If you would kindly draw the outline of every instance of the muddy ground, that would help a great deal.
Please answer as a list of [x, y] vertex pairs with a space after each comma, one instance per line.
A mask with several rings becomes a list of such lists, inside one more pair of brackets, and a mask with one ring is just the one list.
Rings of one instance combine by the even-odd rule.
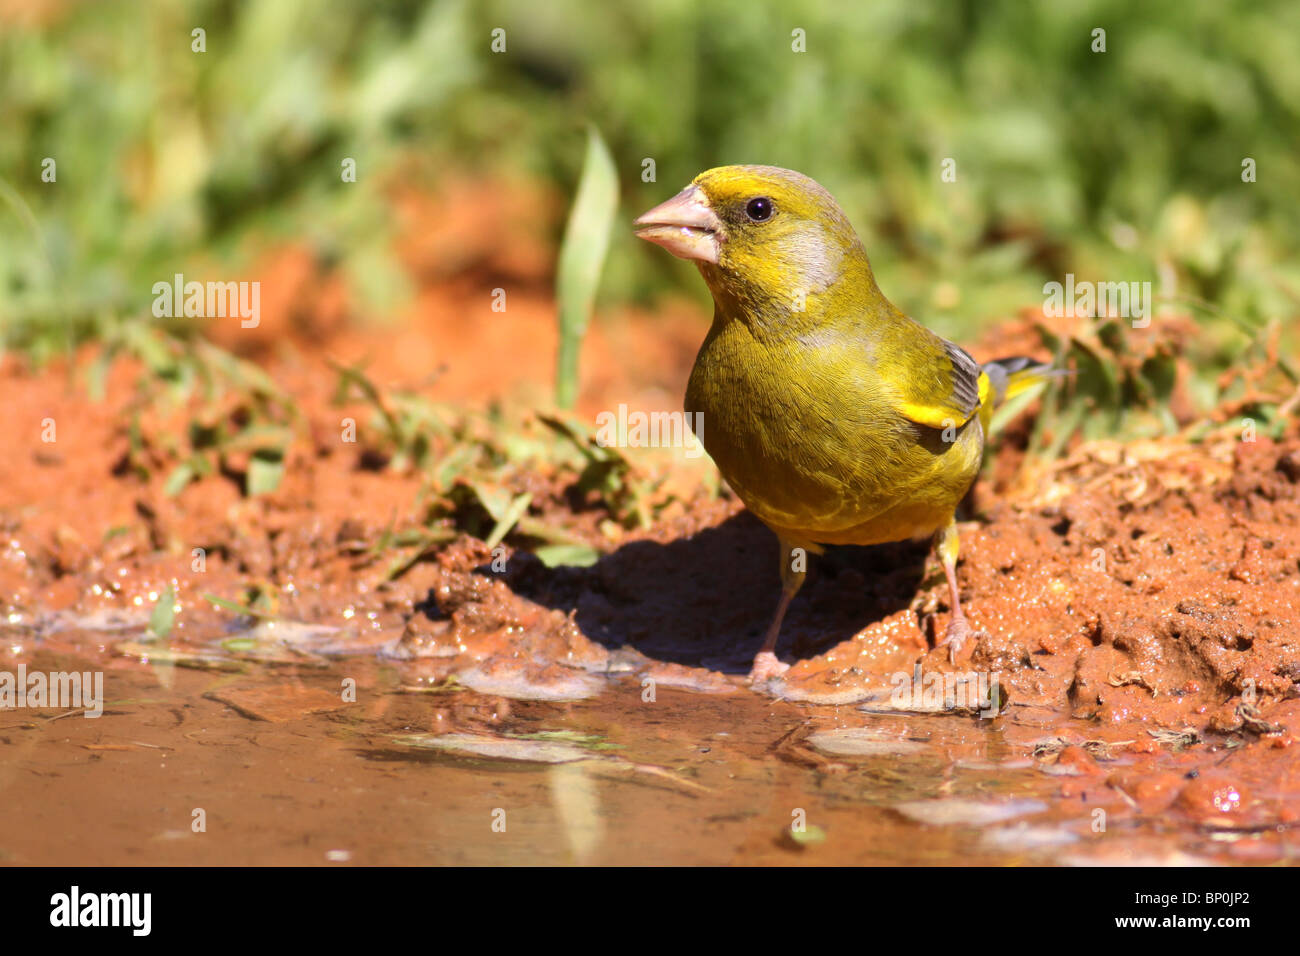
[[[88, 400], [83, 380], [96, 350], [37, 371], [12, 358], [0, 370], [7, 424], [0, 438], [0, 671], [103, 671], [106, 703], [98, 719], [51, 707], [0, 710], [0, 861], [17, 864], [740, 863], [1276, 863], [1300, 857], [1300, 688], [1300, 435], [1277, 442], [1227, 426], [1195, 444], [1181, 439], [1078, 445], [1057, 463], [1020, 462], [1011, 446], [963, 525], [962, 597], [980, 636], [952, 663], [932, 646], [949, 613], [942, 576], [923, 543], [830, 550], [792, 606], [778, 654], [794, 665], [781, 681], [754, 690], [743, 679], [778, 595], [774, 538], [697, 465], [669, 468], [675, 497], [646, 528], [615, 524], [560, 471], [510, 474], [507, 485], [533, 492], [529, 516], [603, 552], [592, 567], [549, 567], [508, 538], [498, 551], [444, 519], [436, 546], [415, 549], [396, 575], [385, 543], [429, 527], [429, 482], [419, 469], [398, 470], [373, 443], [339, 441], [340, 419], [367, 409], [333, 402], [337, 363], [365, 362], [376, 385], [479, 408], [500, 400], [519, 423], [547, 399], [555, 341], [544, 257], [527, 241], [455, 249], [466, 261], [448, 274], [429, 274], [457, 237], [455, 203], [401, 250], [423, 289], [397, 324], [376, 330], [351, 320], [345, 291], [315, 281], [310, 256], [289, 248], [266, 259], [265, 327], [246, 337], [220, 328], [211, 337], [257, 361], [301, 411], [284, 479], [273, 493], [249, 497], [239, 468], [226, 467], [171, 494], [165, 436], [185, 429], [190, 407], [158, 405], [140, 418], [156, 469], [140, 472], [130, 424], [141, 366], [125, 358], [108, 368], [102, 400]], [[694, 303], [598, 323], [585, 346], [581, 417], [618, 406], [675, 410], [708, 316]], [[485, 275], [514, 277], [508, 321], [491, 314]], [[460, 200], [491, 224], [491, 201], [467, 186]], [[155, 608], [170, 597], [175, 613], [160, 637]], [[401, 207], [422, 225], [419, 200]]]

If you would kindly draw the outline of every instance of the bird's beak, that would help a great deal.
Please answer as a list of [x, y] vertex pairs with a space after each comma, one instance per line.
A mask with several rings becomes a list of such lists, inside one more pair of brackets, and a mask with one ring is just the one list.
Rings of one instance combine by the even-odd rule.
[[648, 211], [633, 222], [637, 237], [660, 245], [679, 258], [717, 263], [723, 238], [721, 221], [709, 206], [707, 198], [699, 186], [691, 185], [672, 198]]

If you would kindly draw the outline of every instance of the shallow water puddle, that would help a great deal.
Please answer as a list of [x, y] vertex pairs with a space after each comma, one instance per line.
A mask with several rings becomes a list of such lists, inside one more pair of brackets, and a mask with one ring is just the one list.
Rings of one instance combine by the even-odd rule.
[[18, 863], [65, 864], [815, 863], [937, 864], [1293, 861], [1300, 856], [1300, 837], [1288, 829], [1298, 805], [1252, 757], [1260, 745], [1228, 749], [1205, 743], [1140, 753], [1094, 740], [1098, 726], [1012, 705], [997, 719], [798, 704], [758, 695], [729, 678], [682, 666], [706, 692], [647, 686], [634, 670], [600, 675], [556, 665], [551, 685], [582, 690], [570, 700], [539, 699], [532, 684], [511, 686], [504, 667], [500, 685], [515, 695], [484, 693], [489, 682], [374, 653], [344, 657], [273, 655], [267, 642], [218, 650], [139, 640], [140, 634], [64, 631], [21, 656], [29, 671], [104, 670], [104, 715], [94, 720], [49, 708], [0, 711], [0, 785], [9, 811], [0, 822], [0, 860]]

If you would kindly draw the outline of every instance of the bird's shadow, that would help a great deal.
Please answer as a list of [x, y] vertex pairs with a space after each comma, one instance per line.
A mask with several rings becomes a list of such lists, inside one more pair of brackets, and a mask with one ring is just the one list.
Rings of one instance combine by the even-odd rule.
[[[780, 593], [777, 537], [748, 512], [742, 512], [711, 528], [664, 544], [645, 540], [627, 543], [588, 568], [548, 568], [530, 554], [521, 552], [511, 558], [504, 579], [514, 592], [544, 606], [572, 613], [584, 634], [612, 649], [630, 646], [650, 658], [731, 673], [747, 672], [776, 606]], [[928, 545], [924, 542], [902, 542], [878, 546], [828, 548], [825, 556], [809, 555], [809, 575], [786, 616], [777, 650], [779, 658], [789, 662], [820, 654], [870, 624], [910, 605], [923, 578]]]

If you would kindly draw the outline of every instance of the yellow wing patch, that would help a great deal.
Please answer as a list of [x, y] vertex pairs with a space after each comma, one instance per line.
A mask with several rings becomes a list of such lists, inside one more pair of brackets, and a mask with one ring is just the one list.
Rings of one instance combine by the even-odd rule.
[[953, 405], [933, 405], [905, 402], [898, 406], [900, 412], [911, 421], [929, 428], [940, 429], [952, 427], [959, 427], [967, 422], [981, 407], [985, 407], [992, 397], [992, 385], [987, 374], [981, 372], [978, 379], [978, 401], [968, 410], [961, 409]]
[[902, 403], [899, 407], [899, 411], [907, 418], [916, 423], [930, 428], [939, 429], [959, 426], [969, 419], [970, 415], [963, 415], [952, 408], [921, 405], [910, 403]]
[[894, 361], [884, 372], [897, 389], [894, 401], [896, 411], [911, 421], [928, 428], [941, 429], [964, 426], [993, 394], [993, 384], [977, 362], [964, 350], [905, 317], [892, 328], [892, 340], [885, 345]]

